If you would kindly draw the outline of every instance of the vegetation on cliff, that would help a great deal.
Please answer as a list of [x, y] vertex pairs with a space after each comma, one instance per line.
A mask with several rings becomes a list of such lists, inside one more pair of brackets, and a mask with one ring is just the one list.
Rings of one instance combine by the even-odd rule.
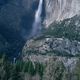
[[75, 16], [69, 19], [66, 19], [60, 22], [56, 22], [51, 24], [45, 33], [45, 35], [48, 35], [53, 36], [57, 38], [63, 38], [61, 37], [68, 38], [70, 40], [76, 40], [80, 41], [80, 25], [79, 20], [80, 22], [80, 17], [79, 16]]
[[28, 60], [30, 61], [25, 62], [21, 60], [18, 60], [14, 62], [10, 62], [6, 56], [4, 55], [0, 55], [0, 80], [24, 80], [25, 73], [26, 74], [30, 74], [29, 75], [33, 76], [37, 74], [39, 74], [40, 77], [44, 76], [43, 75], [44, 68], [43, 64], [37, 62], [33, 64], [35, 65], [33, 65], [32, 61]]

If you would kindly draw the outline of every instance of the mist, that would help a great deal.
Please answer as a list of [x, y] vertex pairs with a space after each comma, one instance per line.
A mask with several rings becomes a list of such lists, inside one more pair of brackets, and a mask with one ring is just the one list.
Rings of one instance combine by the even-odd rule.
[[34, 36], [38, 34], [36, 33], [39, 33], [41, 29], [41, 20], [42, 8], [43, 0], [40, 0], [39, 3], [38, 8], [35, 13], [35, 17], [32, 28], [31, 36]]

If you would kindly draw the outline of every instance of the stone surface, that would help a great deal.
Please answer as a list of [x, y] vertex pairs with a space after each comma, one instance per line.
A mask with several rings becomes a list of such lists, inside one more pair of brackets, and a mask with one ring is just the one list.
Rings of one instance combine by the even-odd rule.
[[[27, 42], [23, 49], [23, 53], [26, 54], [30, 54], [28, 53], [32, 54], [36, 54], [41, 53], [39, 54], [44, 54], [51, 55], [49, 54], [55, 55], [53, 54], [58, 55], [64, 55], [62, 56], [75, 55], [73, 56], [77, 55], [80, 55], [80, 48], [79, 50], [80, 46], [80, 42], [78, 42], [74, 40], [75, 41], [71, 41], [68, 39], [60, 38], [56, 38], [50, 37], [52, 38], [43, 38], [45, 39], [34, 41], [36, 40], [31, 40]], [[31, 53], [27, 51], [33, 51]]]
[[46, 13], [45, 11], [46, 15], [45, 19], [44, 24], [46, 24], [46, 28], [47, 27], [52, 23], [57, 20], [58, 21], [68, 18], [70, 18], [74, 16], [75, 16], [75, 15], [80, 13], [80, 0], [45, 0], [45, 9]]

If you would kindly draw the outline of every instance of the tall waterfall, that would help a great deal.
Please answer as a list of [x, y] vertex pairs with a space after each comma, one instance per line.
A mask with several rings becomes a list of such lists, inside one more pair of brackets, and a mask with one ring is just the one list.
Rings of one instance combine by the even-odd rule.
[[41, 28], [41, 18], [42, 8], [43, 0], [39, 0], [39, 3], [38, 8], [35, 14], [35, 19], [33, 25], [32, 29], [33, 27], [32, 32], [32, 36], [34, 36], [38, 33], [36, 32], [39, 32]]

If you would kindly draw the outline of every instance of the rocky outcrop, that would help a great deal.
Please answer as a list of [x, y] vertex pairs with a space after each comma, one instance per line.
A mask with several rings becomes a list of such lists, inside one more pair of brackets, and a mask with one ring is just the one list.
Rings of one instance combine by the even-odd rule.
[[76, 80], [79, 80], [80, 78], [80, 73], [79, 75], [80, 67], [80, 58], [79, 60], [80, 52], [80, 32], [79, 34], [80, 30], [80, 16], [76, 16], [69, 19], [66, 19], [62, 21], [58, 22], [56, 22], [50, 25], [50, 27], [45, 30], [42, 35], [31, 39], [27, 41], [22, 51], [22, 57], [23, 61], [26, 61], [31, 60], [33, 64], [36, 62], [42, 63], [45, 67], [44, 72], [42, 79], [43, 80], [74, 80], [72, 79]]
[[23, 59], [25, 62], [29, 60], [31, 60], [34, 65], [34, 67], [36, 62], [41, 63], [44, 65], [44, 68], [42, 77], [38, 78], [38, 75], [36, 76], [31, 77], [33, 76], [28, 77], [30, 76], [26, 76], [26, 79], [30, 78], [28, 79], [30, 80], [34, 80], [33, 77], [35, 77], [35, 80], [40, 80], [40, 78], [43, 80], [59, 80], [57, 79], [62, 80], [70, 80], [68, 79], [73, 80], [73, 79], [76, 80], [80, 79], [80, 74], [79, 76], [80, 67], [79, 69], [80, 64], [79, 60], [80, 61], [78, 57], [72, 57], [74, 58], [69, 57], [71, 58], [67, 57], [53, 56], [52, 55], [50, 56], [45, 55], [45, 56], [39, 54], [37, 55], [32, 54], [30, 55], [27, 56], [27, 54], [24, 58], [23, 56]]
[[[47, 63], [47, 66], [44, 72], [43, 79], [44, 80], [74, 80], [72, 79], [77, 80], [79, 79], [79, 75], [76, 73], [75, 72], [76, 69], [74, 68], [77, 67], [77, 63], [79, 59], [77, 58], [72, 58], [68, 59], [70, 58], [66, 58], [60, 57], [62, 58], [58, 57], [55, 57], [50, 59], [49, 60]], [[68, 65], [65, 65], [66, 64]], [[78, 67], [79, 67], [79, 66], [78, 65]]]
[[80, 54], [80, 42], [74, 41], [70, 41], [69, 39], [57, 38], [45, 38], [42, 40], [36, 40], [38, 41], [32, 40], [28, 41], [23, 50], [24, 53], [30, 54], [30, 53], [34, 54], [38, 54], [39, 53], [44, 55], [45, 54], [52, 55], [50, 54], [55, 55], [60, 55], [65, 56], [76, 55], [76, 56]]
[[[80, 58], [79, 60], [80, 52], [80, 16], [75, 16], [78, 15], [80, 12], [80, 1], [78, 0], [74, 1], [76, 0], [44, 0], [45, 4], [45, 8], [46, 14], [44, 22], [47, 28], [48, 26], [50, 27], [46, 29], [41, 36], [36, 37], [29, 40], [28, 40], [23, 48], [22, 53], [22, 58], [24, 62], [28, 61], [29, 59], [33, 64], [35, 68], [35, 62], [41, 63], [45, 66], [43, 74], [41, 78], [43, 80], [79, 80], [80, 78]], [[35, 79], [39, 79], [36, 75], [35, 78]], [[58, 22], [59, 21], [61, 22]]]
[[75, 15], [80, 13], [80, 1], [78, 0], [45, 0], [45, 11], [46, 15], [44, 23], [46, 26], [47, 28], [52, 22], [57, 21], [59, 21], [67, 18], [71, 18], [71, 17], [75, 16]]

